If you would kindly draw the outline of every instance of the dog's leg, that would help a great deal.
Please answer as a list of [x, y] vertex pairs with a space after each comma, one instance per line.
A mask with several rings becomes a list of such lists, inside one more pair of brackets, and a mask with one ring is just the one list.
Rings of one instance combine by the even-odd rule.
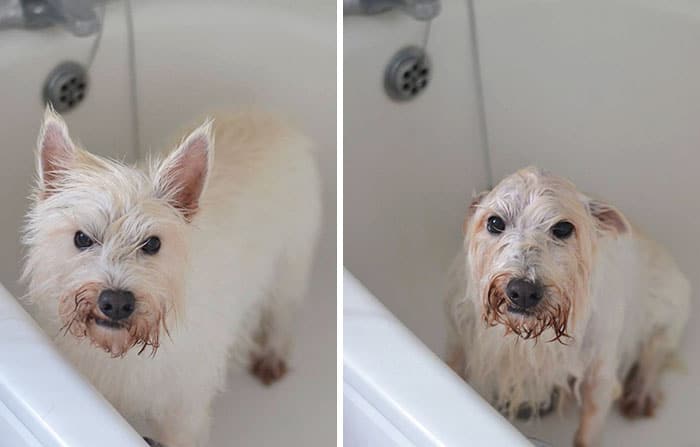
[[257, 345], [253, 349], [251, 353], [252, 360], [251, 372], [267, 386], [281, 378], [287, 373], [287, 361], [291, 346], [294, 319], [297, 309], [305, 294], [312, 260], [312, 248], [307, 247], [300, 251], [296, 251], [293, 255], [285, 254], [280, 259], [275, 280], [270, 296], [263, 306], [260, 324], [256, 338]]
[[625, 381], [623, 393], [620, 403], [620, 410], [627, 418], [651, 417], [661, 400], [662, 396], [658, 383], [659, 374], [668, 360], [669, 353], [664, 333], [655, 333], [642, 348], [638, 361], [630, 370]]
[[574, 440], [575, 447], [590, 447], [596, 445], [602, 430], [603, 426], [620, 386], [615, 375], [615, 368], [613, 364], [598, 361], [590, 368], [585, 377], [582, 386], [582, 408], [579, 427]]

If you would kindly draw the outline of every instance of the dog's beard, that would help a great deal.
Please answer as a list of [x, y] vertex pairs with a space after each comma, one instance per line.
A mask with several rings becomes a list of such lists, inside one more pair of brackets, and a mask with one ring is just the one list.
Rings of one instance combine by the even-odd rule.
[[147, 347], [151, 347], [151, 355], [154, 356], [158, 350], [161, 325], [166, 334], [168, 334], [167, 326], [163, 317], [165, 312], [162, 308], [149, 306], [137, 306], [136, 312], [129, 318], [123, 322], [112, 322], [107, 325], [99, 323], [108, 321], [105, 317], [97, 313], [96, 306], [97, 298], [102, 288], [98, 283], [87, 283], [61, 298], [59, 304], [59, 316], [63, 324], [61, 331], [65, 335], [70, 334], [78, 338], [88, 337], [95, 346], [103, 349], [114, 357], [123, 357], [131, 348], [140, 347], [138, 354], [143, 353]]
[[[509, 275], [502, 274], [496, 276], [489, 281], [485, 293], [483, 319], [488, 326], [495, 326], [499, 324], [505, 326], [507, 335], [512, 333], [523, 339], [536, 339], [550, 327], [554, 336], [547, 342], [556, 341], [565, 344], [563, 339], [571, 338], [567, 331], [570, 307], [570, 300], [565, 292], [553, 286], [546, 287], [554, 290], [548, 294], [531, 310], [525, 311], [521, 314], [514, 314], [508, 310], [510, 302], [504, 291]], [[555, 295], [561, 299], [552, 299], [552, 295]]]

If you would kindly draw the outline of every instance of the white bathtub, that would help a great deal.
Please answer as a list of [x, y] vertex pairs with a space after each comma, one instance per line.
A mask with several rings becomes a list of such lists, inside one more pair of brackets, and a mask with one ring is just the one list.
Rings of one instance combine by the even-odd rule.
[[[336, 324], [335, 245], [336, 93], [335, 6], [322, 0], [286, 1], [189, 1], [141, 0], [130, 5], [118, 0], [108, 3], [103, 38], [90, 72], [91, 86], [84, 104], [65, 116], [74, 135], [93, 152], [133, 161], [153, 150], [167, 149], [178, 129], [210, 110], [253, 104], [287, 115], [316, 141], [324, 186], [324, 228], [307, 301], [300, 314], [296, 344], [287, 378], [267, 389], [243, 371], [231, 369], [227, 391], [215, 401], [211, 446], [248, 445], [287, 445], [328, 446], [336, 440]], [[18, 235], [33, 174], [32, 151], [43, 109], [40, 93], [44, 79], [56, 64], [65, 59], [86, 60], [93, 37], [78, 39], [57, 28], [36, 31], [16, 30], [0, 32], [0, 96], [4, 100], [0, 131], [3, 141], [0, 157], [0, 188], [3, 192], [0, 227], [0, 281], [11, 293], [0, 292], [0, 337], [3, 354], [0, 358], [0, 447], [41, 446], [80, 447], [142, 445], [135, 433], [99, 395], [61, 360], [13, 300], [23, 292], [17, 280], [22, 258]], [[128, 40], [132, 18], [135, 53], [130, 56]], [[63, 393], [39, 392], [52, 386]]]
[[483, 445], [509, 447], [530, 446], [530, 442], [472, 390], [433, 353], [426, 347], [362, 286], [361, 282], [345, 271], [343, 287], [344, 343], [343, 347], [344, 445], [348, 447], [360, 446], [436, 446]]
[[[399, 345], [408, 350], [414, 335], [438, 356], [444, 355], [446, 322], [443, 310], [448, 266], [462, 245], [461, 225], [472, 192], [481, 191], [519, 167], [535, 164], [571, 178], [581, 189], [610, 200], [653, 237], [667, 245], [693, 284], [695, 295], [700, 291], [697, 229], [700, 225], [699, 129], [696, 118], [700, 115], [699, 4], [685, 1], [601, 0], [574, 2], [544, 0], [444, 0], [442, 12], [434, 22], [427, 50], [434, 64], [432, 82], [420, 97], [404, 104], [390, 101], [382, 89], [381, 76], [392, 55], [406, 44], [420, 44], [424, 26], [398, 11], [371, 17], [345, 17], [344, 26], [344, 262], [347, 269], [412, 332]], [[693, 317], [700, 316], [700, 305], [696, 302], [680, 355], [684, 367], [662, 375], [665, 399], [655, 418], [629, 422], [613, 409], [604, 429], [602, 445], [694, 446], [700, 444], [693, 417], [700, 394], [700, 359], [692, 349], [700, 339], [700, 330]], [[577, 409], [560, 416], [552, 415], [537, 423], [517, 423], [520, 432], [558, 446], [570, 445], [579, 420]], [[460, 446], [470, 441], [469, 428], [479, 433], [468, 414], [459, 421], [464, 438]], [[383, 375], [384, 363], [364, 364], [363, 376]], [[461, 396], [440, 398], [447, 409], [474, 395], [464, 390]], [[444, 381], [445, 372], [432, 371], [436, 376], [422, 376], [423, 387]], [[394, 350], [375, 338], [365, 341], [368, 350]], [[404, 365], [407, 371], [424, 367], [408, 360]], [[418, 417], [413, 423], [417, 425], [434, 421]], [[346, 315], [345, 338], [351, 329]]]

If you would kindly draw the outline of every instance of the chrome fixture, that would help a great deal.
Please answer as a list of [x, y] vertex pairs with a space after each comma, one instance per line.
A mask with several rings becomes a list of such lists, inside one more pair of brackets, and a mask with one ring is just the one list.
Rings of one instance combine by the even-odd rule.
[[102, 26], [100, 18], [95, 9], [98, 0], [0, 0], [0, 29], [7, 28], [25, 28], [32, 29], [43, 28], [55, 25], [61, 26], [76, 36], [87, 36], [97, 33]]
[[43, 93], [43, 99], [45, 103], [51, 103], [55, 110], [62, 113], [69, 111], [78, 106], [84, 99], [87, 94], [88, 84], [88, 79], [87, 70], [81, 65], [75, 62], [68, 61], [60, 64], [52, 70], [45, 82]]
[[430, 60], [427, 54], [423, 49], [414, 46], [410, 46], [402, 49], [392, 57], [385, 71], [384, 82], [385, 91], [390, 98], [396, 101], [407, 101], [413, 99], [421, 93], [427, 86], [431, 76], [431, 65]]
[[372, 15], [395, 9], [400, 9], [417, 20], [424, 21], [431, 20], [439, 14], [441, 5], [439, 0], [344, 0], [344, 15]]

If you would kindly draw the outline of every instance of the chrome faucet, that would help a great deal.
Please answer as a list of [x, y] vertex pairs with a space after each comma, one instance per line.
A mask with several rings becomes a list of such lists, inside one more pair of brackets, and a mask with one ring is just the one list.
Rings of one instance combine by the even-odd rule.
[[344, 0], [344, 15], [371, 15], [380, 13], [394, 9], [400, 9], [417, 20], [424, 21], [431, 20], [439, 14], [441, 5], [439, 0]]
[[32, 29], [43, 28], [55, 25], [60, 25], [76, 36], [87, 36], [96, 33], [102, 25], [99, 16], [95, 10], [96, 0], [0, 0], [0, 29], [22, 27]]

